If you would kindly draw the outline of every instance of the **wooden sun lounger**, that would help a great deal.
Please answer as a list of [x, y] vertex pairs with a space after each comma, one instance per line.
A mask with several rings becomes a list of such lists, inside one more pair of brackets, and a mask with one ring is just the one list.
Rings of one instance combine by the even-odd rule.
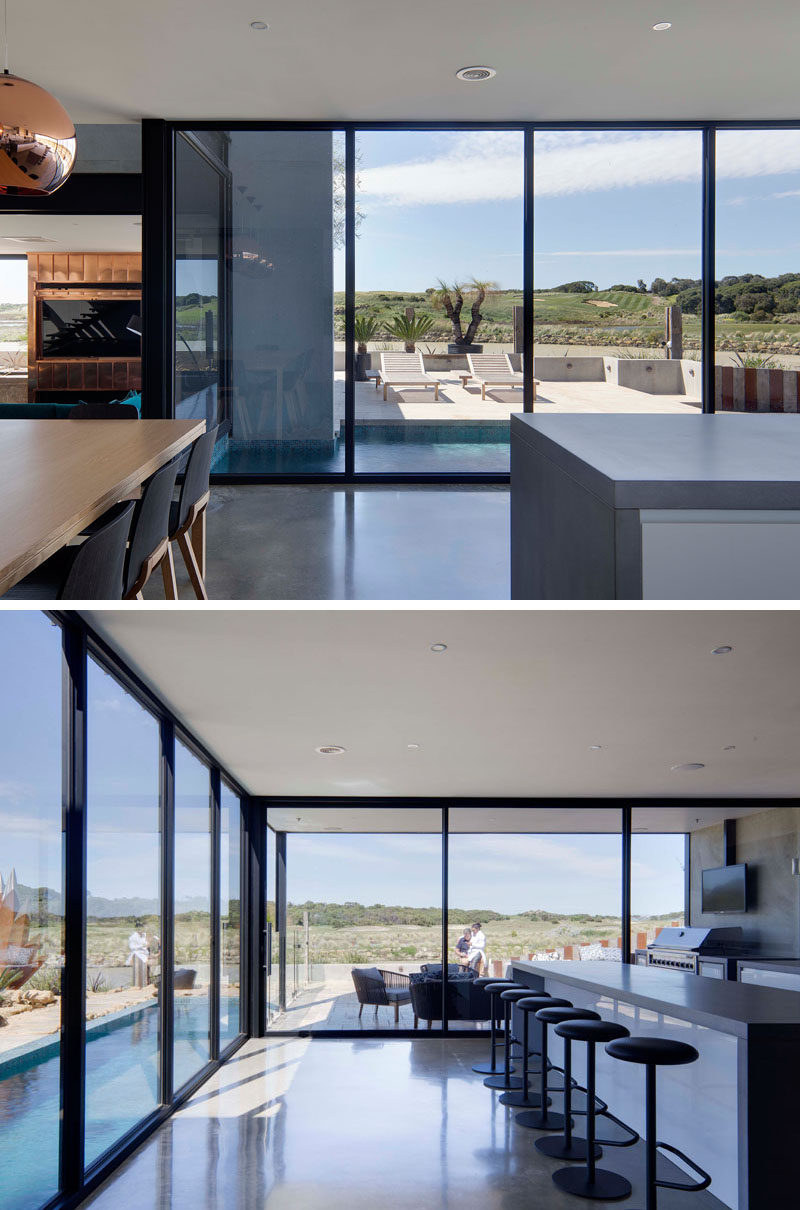
[[[498, 353], [496, 354], [467, 354], [467, 359], [470, 371], [471, 377], [481, 385], [481, 398], [485, 400], [487, 387], [516, 386], [522, 387], [524, 379], [522, 372], [513, 370], [508, 353]], [[536, 400], [536, 388], [538, 384], [534, 379], [533, 388], [533, 400]]]
[[383, 399], [387, 400], [387, 389], [390, 385], [394, 388], [402, 386], [434, 386], [434, 399], [438, 401], [439, 379], [425, 371], [421, 352], [411, 353], [381, 353], [381, 368], [380, 375], [383, 386]]

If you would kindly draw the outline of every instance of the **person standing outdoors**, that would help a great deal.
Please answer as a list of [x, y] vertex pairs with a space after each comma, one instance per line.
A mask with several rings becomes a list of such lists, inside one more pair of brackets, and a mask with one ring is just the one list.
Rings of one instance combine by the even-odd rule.
[[481, 926], [481, 922], [475, 922], [471, 927], [472, 936], [468, 953], [468, 966], [480, 974], [481, 966], [486, 962], [485, 956], [486, 938]]

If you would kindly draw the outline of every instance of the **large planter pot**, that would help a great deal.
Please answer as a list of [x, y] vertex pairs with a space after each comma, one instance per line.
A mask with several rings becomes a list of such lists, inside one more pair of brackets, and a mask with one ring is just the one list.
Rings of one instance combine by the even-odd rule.
[[355, 356], [355, 381], [367, 381], [367, 370], [369, 362], [369, 354], [357, 352]]
[[483, 348], [482, 344], [449, 343], [448, 346], [448, 354], [479, 354], [483, 352]]

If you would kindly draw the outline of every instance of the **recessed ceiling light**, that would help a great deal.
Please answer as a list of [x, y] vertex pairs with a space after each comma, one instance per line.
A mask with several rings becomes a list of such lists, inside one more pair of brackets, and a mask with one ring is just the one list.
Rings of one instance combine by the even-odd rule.
[[416, 743], [409, 743], [406, 747], [410, 750], [420, 750], [420, 744]]
[[256, 20], [251, 22], [250, 23], [250, 28], [256, 31], [265, 31], [269, 29], [269, 24], [261, 20]]
[[652, 27], [654, 31], [658, 32], [662, 32], [668, 30], [673, 26], [671, 22], [662, 21], [657, 23]]
[[730, 751], [735, 750], [736, 746], [737, 745], [729, 745], [724, 747], [723, 751]]
[[732, 653], [733, 647], [729, 645], [723, 645], [717, 647], [713, 649], [711, 653], [716, 655]]
[[456, 73], [456, 77], [461, 80], [467, 82], [482, 82], [496, 76], [496, 70], [487, 66], [470, 66], [459, 69]]
[[324, 745], [316, 748], [315, 750], [318, 754], [326, 756], [334, 756], [342, 754], [347, 751], [344, 747], [336, 745]]
[[703, 763], [695, 762], [689, 762], [671, 766], [671, 771], [676, 772], [688, 772], [697, 771], [706, 767]]
[[603, 745], [598, 744], [594, 744], [589, 746], [589, 750], [592, 751], [598, 751], [602, 749]]
[[447, 645], [443, 643], [436, 643], [430, 646], [430, 650], [435, 653], [439, 653], [443, 652], [447, 650]]

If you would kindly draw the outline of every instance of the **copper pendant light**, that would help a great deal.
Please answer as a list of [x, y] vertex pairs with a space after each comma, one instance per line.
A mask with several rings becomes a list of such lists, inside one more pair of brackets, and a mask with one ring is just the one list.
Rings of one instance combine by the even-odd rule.
[[71, 174], [76, 154], [76, 140], [74, 126], [65, 109], [52, 95], [34, 83], [9, 73], [7, 63], [7, 32], [4, 28], [6, 57], [5, 69], [0, 76], [0, 195], [47, 196], [59, 188]]

